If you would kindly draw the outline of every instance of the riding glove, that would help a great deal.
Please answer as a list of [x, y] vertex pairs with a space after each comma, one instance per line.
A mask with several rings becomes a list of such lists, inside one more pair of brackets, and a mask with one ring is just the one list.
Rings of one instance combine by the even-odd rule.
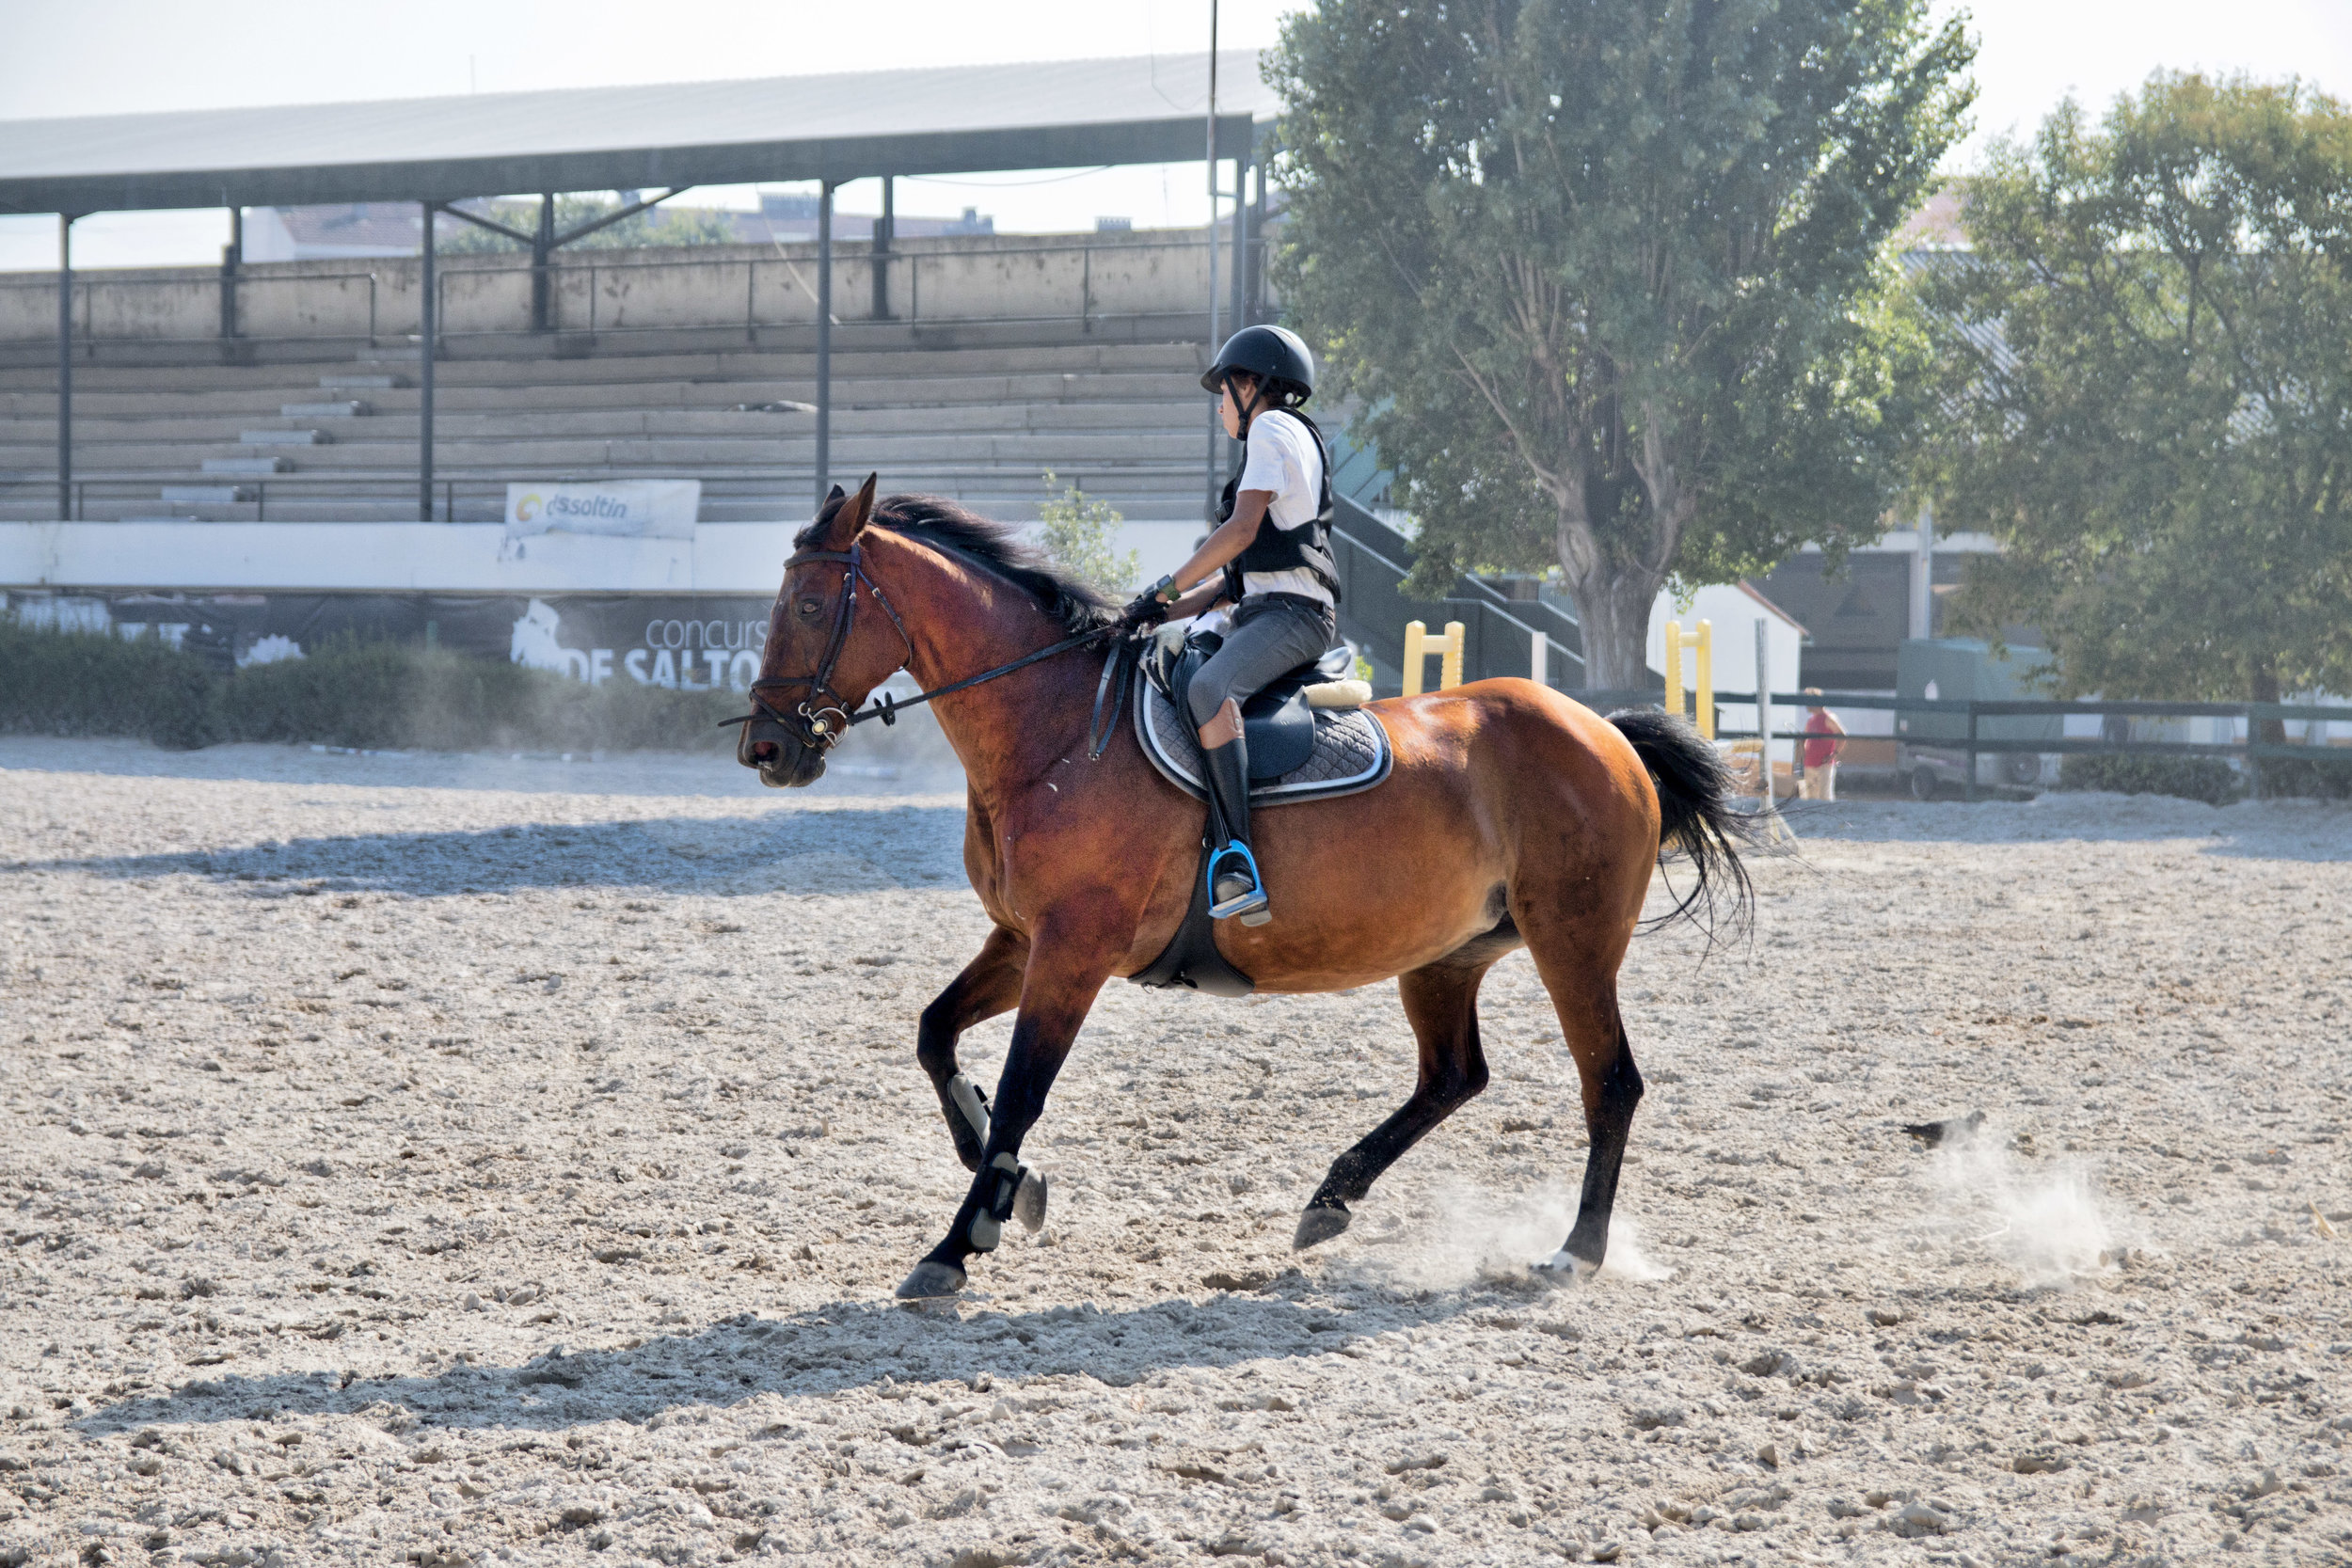
[[1172, 595], [1173, 579], [1165, 576], [1161, 580], [1127, 605], [1119, 619], [1121, 628], [1132, 630], [1150, 626], [1155, 626], [1167, 619], [1169, 612], [1169, 597], [1163, 595]]

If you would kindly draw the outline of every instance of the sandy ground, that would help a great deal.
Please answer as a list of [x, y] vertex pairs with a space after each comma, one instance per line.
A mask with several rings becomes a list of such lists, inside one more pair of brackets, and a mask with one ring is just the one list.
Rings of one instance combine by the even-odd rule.
[[[1801, 820], [1802, 856], [1763, 859], [1754, 945], [1708, 959], [1687, 931], [1637, 942], [1623, 986], [1650, 1094], [1636, 1123], [1610, 1272], [1584, 1288], [1532, 1284], [1521, 1266], [1563, 1239], [1584, 1146], [1569, 1065], [1525, 958], [1500, 964], [1484, 992], [1492, 1087], [1397, 1166], [1339, 1242], [1301, 1259], [1286, 1249], [1295, 1213], [1329, 1161], [1407, 1091], [1413, 1053], [1393, 991], [1226, 1003], [1110, 988], [1028, 1148], [1055, 1183], [1046, 1232], [1011, 1235], [954, 1307], [899, 1307], [889, 1291], [943, 1227], [966, 1181], [912, 1053], [914, 1018], [984, 930], [960, 868], [961, 799], [867, 775], [786, 797], [717, 759], [520, 762], [8, 739], [0, 755], [0, 1563], [699, 1563], [764, 1558], [965, 1567], [1242, 1556], [1272, 1563], [1768, 1562], [2341, 1562], [2352, 1554], [2346, 916], [2352, 906], [2352, 813], [2065, 796], [2028, 804], [1835, 806]], [[1930, 1152], [1901, 1126], [1979, 1111], [1973, 1138]], [[971, 1036], [966, 1061], [992, 1078], [1008, 1025]]]

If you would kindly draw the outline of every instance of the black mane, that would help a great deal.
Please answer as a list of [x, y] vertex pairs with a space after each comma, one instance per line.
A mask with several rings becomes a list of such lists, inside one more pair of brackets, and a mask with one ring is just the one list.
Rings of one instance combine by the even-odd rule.
[[[1051, 562], [1043, 554], [1021, 540], [1013, 527], [984, 518], [945, 497], [915, 494], [887, 496], [877, 500], [869, 524], [921, 542], [980, 565], [1022, 587], [1067, 634], [1074, 635], [1109, 623], [1119, 608], [1104, 594]], [[831, 518], [831, 507], [795, 539], [795, 549], [811, 548]]]

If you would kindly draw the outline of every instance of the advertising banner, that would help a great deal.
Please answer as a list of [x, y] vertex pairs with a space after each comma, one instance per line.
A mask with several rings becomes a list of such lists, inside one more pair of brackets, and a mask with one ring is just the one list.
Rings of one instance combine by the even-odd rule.
[[529, 596], [364, 594], [193, 594], [135, 593], [100, 595], [8, 594], [0, 612], [23, 623], [164, 641], [211, 659], [221, 668], [308, 655], [335, 641], [392, 641], [524, 664], [599, 686], [612, 680], [678, 689], [746, 689], [758, 672], [773, 600], [745, 595], [586, 594]]
[[504, 515], [506, 537], [515, 539], [553, 531], [621, 537], [692, 539], [698, 515], [701, 482], [694, 480], [648, 480], [587, 483], [509, 483]]

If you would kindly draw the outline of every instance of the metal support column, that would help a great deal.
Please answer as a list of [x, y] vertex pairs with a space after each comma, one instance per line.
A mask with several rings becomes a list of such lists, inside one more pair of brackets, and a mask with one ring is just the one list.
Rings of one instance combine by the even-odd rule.
[[[1218, 0], [1212, 0], [1204, 158], [1209, 201], [1206, 234], [1208, 273], [1208, 355], [1213, 357], [1222, 345], [1217, 271], [1216, 89]], [[1222, 431], [1218, 403], [1212, 403], [1208, 413], [1204, 517], [1211, 527], [1218, 525], [1221, 490], [1218, 474]]]
[[882, 180], [882, 214], [874, 226], [869, 262], [872, 281], [871, 316], [876, 321], [891, 320], [888, 280], [888, 261], [895, 236], [895, 179], [885, 175]]
[[1246, 286], [1248, 274], [1248, 212], [1245, 199], [1248, 164], [1247, 158], [1237, 157], [1234, 161], [1233, 236], [1232, 252], [1231, 319], [1232, 329], [1237, 331], [1248, 325]]
[[1251, 232], [1259, 246], [1252, 259], [1248, 295], [1249, 309], [1248, 320], [1253, 323], [1268, 319], [1270, 315], [1265, 300], [1267, 262], [1263, 238], [1267, 230], [1267, 172], [1260, 163], [1257, 166], [1257, 178]]
[[830, 487], [830, 442], [833, 266], [832, 236], [834, 184], [829, 180], [821, 183], [818, 220], [818, 301], [816, 389], [815, 486], [817, 504], [822, 508]]
[[76, 215], [61, 213], [59, 233], [57, 447], [58, 517], [64, 521], [73, 520], [72, 414], [72, 272], [70, 233]]
[[551, 259], [556, 241], [555, 229], [555, 202], [553, 193], [543, 193], [532, 245], [532, 323], [534, 333], [551, 330]]
[[437, 202], [422, 202], [421, 280], [420, 310], [420, 521], [435, 521], [434, 486], [435, 423], [434, 398], [437, 328], [436, 251]]
[[219, 311], [219, 336], [225, 342], [239, 337], [238, 317], [238, 281], [242, 261], [243, 230], [242, 208], [232, 207], [230, 211], [230, 238], [223, 252], [221, 268]]

